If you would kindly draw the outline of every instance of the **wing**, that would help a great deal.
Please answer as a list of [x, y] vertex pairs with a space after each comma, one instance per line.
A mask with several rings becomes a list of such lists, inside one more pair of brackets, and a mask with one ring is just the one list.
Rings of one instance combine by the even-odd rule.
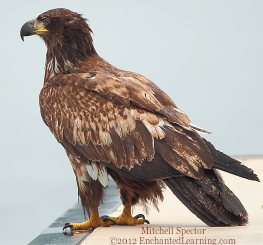
[[135, 77], [119, 78], [110, 75], [99, 73], [80, 73], [76, 74], [60, 75], [52, 79], [45, 85], [40, 94], [40, 105], [42, 118], [59, 142], [75, 157], [84, 161], [95, 161], [103, 163], [108, 167], [134, 178], [146, 180], [163, 178], [172, 176], [185, 175], [196, 178], [202, 178], [204, 168], [212, 168], [213, 160], [210, 151], [201, 137], [194, 131], [187, 127], [190, 121], [187, 116], [176, 107], [167, 95], [153, 85], [149, 86]]
[[190, 126], [190, 120], [185, 113], [180, 110], [169, 97], [155, 84], [146, 78], [138, 74], [122, 71], [118, 77], [107, 73], [98, 72], [84, 73], [77, 73], [66, 75], [65, 74], [59, 75], [54, 78], [50, 79], [49, 84], [54, 86], [55, 85], [71, 84], [75, 86], [83, 87], [90, 91], [94, 91], [98, 93], [102, 96], [118, 104], [121, 104], [129, 108], [130, 104], [133, 104], [140, 108], [143, 108], [149, 111], [158, 113], [166, 117], [170, 121], [178, 124], [182, 126]]

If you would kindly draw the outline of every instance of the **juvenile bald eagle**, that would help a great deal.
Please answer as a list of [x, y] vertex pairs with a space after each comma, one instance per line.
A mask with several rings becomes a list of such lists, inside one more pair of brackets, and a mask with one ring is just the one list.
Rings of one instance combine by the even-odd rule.
[[[94, 47], [91, 35], [92, 31], [84, 18], [80, 14], [64, 9], [54, 9], [41, 14], [35, 19], [25, 23], [21, 29], [21, 37], [37, 34], [43, 39], [47, 47], [45, 69], [44, 86], [40, 93], [40, 108], [42, 118], [57, 140], [65, 149], [76, 176], [79, 194], [84, 212], [89, 216], [86, 222], [80, 223], [67, 223], [64, 228], [69, 227], [73, 230], [94, 228], [100, 226], [108, 226], [112, 224], [125, 225], [143, 224], [146, 220], [142, 214], [132, 217], [130, 208], [138, 202], [146, 207], [148, 202], [158, 207], [158, 200], [163, 200], [162, 190], [166, 184], [178, 198], [199, 218], [209, 226], [224, 226], [245, 225], [248, 221], [247, 213], [239, 200], [224, 183], [217, 170], [217, 168], [247, 179], [259, 181], [256, 175], [249, 169], [236, 160], [215, 149], [212, 144], [203, 139], [197, 132], [203, 130], [191, 124], [189, 119], [185, 113], [181, 111], [167, 95], [151, 81], [141, 75], [115, 68], [99, 56]], [[108, 183], [109, 174], [117, 184], [124, 207], [123, 213], [118, 217], [99, 217], [98, 206], [102, 202], [104, 189]]]

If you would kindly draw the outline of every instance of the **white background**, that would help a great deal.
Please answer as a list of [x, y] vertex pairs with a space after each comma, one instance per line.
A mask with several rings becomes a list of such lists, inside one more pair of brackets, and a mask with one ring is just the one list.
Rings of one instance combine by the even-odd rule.
[[192, 123], [211, 131], [213, 135], [205, 136], [220, 150], [231, 155], [262, 155], [263, 119], [262, 107], [263, 75], [263, 1], [258, 0], [214, 1], [138, 0], [127, 1], [123, 0], [73, 1], [66, 0], [52, 1], [11, 1], [0, 2], [1, 16], [0, 65], [1, 69], [0, 82], [0, 145], [0, 168], [0, 235], [1, 244], [27, 244], [33, 239], [55, 219], [73, 205], [77, 200], [77, 189], [73, 172], [62, 147], [58, 144], [41, 119], [38, 104], [38, 96], [43, 84], [45, 55], [46, 49], [44, 43], [36, 36], [26, 37], [23, 44], [19, 35], [21, 26], [27, 21], [52, 8], [63, 7], [83, 14], [87, 18], [94, 33], [94, 45], [99, 55], [118, 68], [139, 73], [149, 78], [165, 91], [190, 118]]

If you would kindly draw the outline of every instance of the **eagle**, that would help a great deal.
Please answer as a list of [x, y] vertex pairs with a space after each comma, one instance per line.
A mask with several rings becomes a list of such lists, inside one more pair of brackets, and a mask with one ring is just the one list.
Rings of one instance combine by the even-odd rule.
[[[23, 41], [25, 36], [38, 35], [45, 42], [47, 49], [45, 67], [44, 85], [40, 93], [39, 100], [41, 115], [43, 120], [58, 141], [64, 148], [75, 173], [78, 190], [86, 221], [81, 223], [66, 223], [63, 229], [84, 230], [101, 226], [120, 225], [133, 225], [149, 223], [142, 213], [132, 217], [132, 207], [137, 204], [142, 205], [147, 214], [148, 209], [151, 204], [158, 209], [158, 202], [163, 200], [163, 190], [168, 186], [176, 197], [196, 216], [209, 226], [239, 226], [248, 224], [248, 214], [238, 198], [234, 194], [225, 184], [218, 169], [250, 180], [259, 181], [258, 177], [253, 171], [234, 159], [221, 152], [198, 133], [209, 133], [201, 128], [192, 124], [187, 115], [177, 107], [170, 97], [155, 84], [144, 76], [116, 68], [99, 56], [94, 48], [91, 29], [85, 18], [81, 14], [59, 7], [40, 14], [37, 18], [27, 22], [22, 26], [20, 34]], [[123, 212], [119, 217], [99, 216], [98, 207], [102, 203], [104, 191], [108, 184], [109, 175], [116, 182], [123, 206]]]

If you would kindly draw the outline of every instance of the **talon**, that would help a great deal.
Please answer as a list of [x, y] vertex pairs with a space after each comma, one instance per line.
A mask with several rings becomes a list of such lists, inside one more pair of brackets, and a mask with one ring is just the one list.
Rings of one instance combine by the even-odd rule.
[[104, 215], [100, 217], [103, 221], [104, 218], [108, 218], [110, 216]]
[[141, 218], [143, 218], [144, 222], [145, 220], [145, 216], [143, 214], [139, 214], [133, 217], [136, 219]]
[[144, 222], [145, 223], [149, 224], [151, 223], [147, 220], [146, 220], [144, 215], [143, 214], [139, 214], [133, 217], [136, 219], [142, 218]]
[[68, 228], [72, 228], [74, 226], [69, 223], [65, 223], [64, 227], [63, 228], [63, 232], [64, 230], [64, 229]]
[[116, 224], [118, 223], [116, 222], [107, 216], [108, 217], [103, 218], [103, 222], [105, 222], [110, 221]]

